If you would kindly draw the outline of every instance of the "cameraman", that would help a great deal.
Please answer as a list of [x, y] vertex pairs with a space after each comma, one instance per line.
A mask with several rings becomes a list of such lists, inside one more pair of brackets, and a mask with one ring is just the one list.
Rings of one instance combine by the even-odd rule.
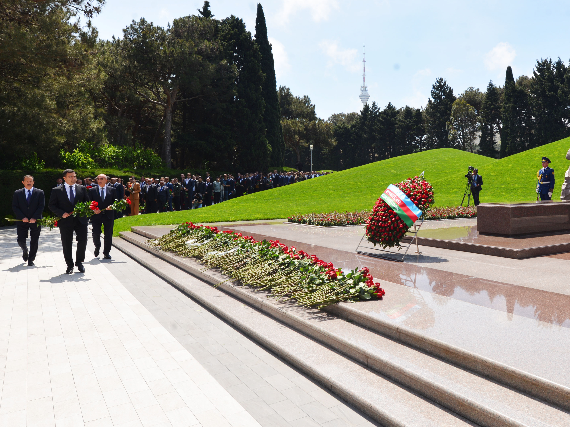
[[479, 194], [482, 188], [483, 182], [482, 176], [478, 174], [478, 170], [476, 167], [473, 171], [471, 178], [471, 191], [473, 195], [474, 205], [477, 206], [480, 204], [479, 198]]

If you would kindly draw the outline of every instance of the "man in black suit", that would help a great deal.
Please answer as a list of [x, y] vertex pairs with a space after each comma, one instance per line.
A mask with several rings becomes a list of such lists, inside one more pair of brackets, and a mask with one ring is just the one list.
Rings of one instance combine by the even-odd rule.
[[98, 209], [94, 211], [96, 213], [91, 218], [93, 228], [92, 235], [93, 241], [95, 248], [94, 254], [97, 258], [100, 252], [101, 242], [100, 238], [101, 234], [101, 228], [104, 227], [104, 236], [103, 259], [111, 259], [110, 252], [112, 244], [112, 240], [114, 221], [114, 212], [110, 206], [117, 200], [116, 192], [114, 188], [107, 185], [107, 177], [103, 174], [99, 174], [96, 179], [98, 185], [91, 188], [88, 192], [89, 200], [98, 202]]
[[482, 176], [478, 174], [478, 169], [474, 169], [473, 172], [471, 186], [471, 190], [473, 195], [474, 205], [477, 206], [480, 204], [479, 198], [479, 194], [482, 188], [483, 182]]
[[87, 242], [87, 227], [88, 219], [85, 217], [75, 217], [72, 215], [74, 208], [77, 203], [89, 201], [86, 188], [82, 186], [76, 185], [76, 172], [70, 169], [66, 169], [63, 173], [64, 184], [60, 186], [53, 188], [50, 195], [49, 208], [55, 215], [62, 218], [58, 222], [63, 249], [64, 256], [67, 266], [66, 274], [72, 274], [74, 265], [72, 253], [73, 241], [73, 235], [75, 231], [77, 243], [76, 258], [75, 264], [81, 273], [86, 272], [83, 264]]
[[156, 185], [153, 183], [151, 178], [147, 178], [146, 192], [145, 194], [146, 208], [145, 213], [156, 213], [158, 209], [158, 191]]
[[[111, 182], [110, 184], [115, 190], [115, 192], [117, 199], [121, 200], [124, 198], [125, 192], [125, 188], [121, 182], [120, 178], [114, 178], [111, 178]], [[120, 211], [114, 211], [114, 214], [115, 218], [122, 218], [124, 214]]]
[[[34, 178], [30, 175], [25, 175], [22, 182], [25, 187], [14, 192], [12, 206], [15, 217], [20, 220], [17, 224], [17, 241], [23, 252], [23, 260], [28, 262], [28, 266], [34, 266], [34, 262], [38, 248], [38, 243], [41, 230], [41, 226], [37, 224], [37, 220], [42, 218], [42, 215], [45, 204], [45, 198], [43, 190], [34, 188]], [[31, 239], [29, 254], [26, 242], [28, 237], [28, 231], [29, 230]]]

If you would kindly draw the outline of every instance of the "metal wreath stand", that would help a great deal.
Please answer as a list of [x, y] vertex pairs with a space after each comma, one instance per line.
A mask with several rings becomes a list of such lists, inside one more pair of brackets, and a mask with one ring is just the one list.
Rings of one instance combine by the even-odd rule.
[[[417, 235], [424, 221], [422, 214], [422, 218], [416, 221], [413, 225], [413, 230], [411, 227], [401, 241], [410, 239], [407, 245], [397, 246], [397, 250], [382, 249], [381, 247], [377, 248], [375, 244], [373, 247], [363, 245], [363, 241], [367, 242], [366, 237], [366, 230], [356, 249], [356, 253], [368, 256], [391, 260], [399, 262], [403, 262], [410, 248], [415, 241], [416, 248], [415, 255], [421, 255], [417, 238]], [[375, 252], [369, 252], [369, 250], [373, 251]], [[412, 236], [408, 235], [409, 232]]]

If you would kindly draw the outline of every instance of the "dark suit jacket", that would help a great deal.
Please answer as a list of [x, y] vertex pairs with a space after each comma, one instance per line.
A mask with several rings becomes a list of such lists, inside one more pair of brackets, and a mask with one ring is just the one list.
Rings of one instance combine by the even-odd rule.
[[119, 199], [123, 199], [125, 194], [125, 188], [122, 184], [118, 183], [115, 183], [113, 186], [114, 190], [115, 188], [117, 198]]
[[107, 219], [114, 220], [114, 216], [115, 212], [112, 210], [105, 210], [107, 207], [112, 205], [117, 199], [116, 192], [114, 188], [110, 186], [105, 186], [105, 199], [101, 201], [100, 190], [100, 186], [95, 186], [88, 191], [89, 200], [98, 202], [98, 207], [102, 212], [98, 214], [93, 215], [92, 219], [104, 219], [101, 217], [105, 217]]
[[[53, 188], [50, 195], [49, 208], [57, 217], [62, 217], [64, 213], [69, 213], [73, 211], [74, 207], [77, 203], [89, 201], [86, 188], [76, 184], [75, 187], [75, 197], [74, 202], [72, 205], [66, 192], [66, 186], [64, 185]], [[74, 223], [74, 219], [79, 220], [82, 224], [87, 225], [87, 217], [75, 217], [71, 216], [69, 217], [58, 221], [58, 227], [72, 227]]]
[[146, 186], [146, 200], [152, 202], [153, 202], [157, 199], [158, 195], [158, 190], [156, 186], [157, 185], [152, 184]]
[[15, 191], [13, 197], [13, 201], [12, 206], [15, 217], [20, 220], [24, 218], [32, 219], [41, 219], [45, 204], [45, 196], [43, 190], [33, 188], [29, 206], [26, 200], [26, 188], [22, 188]]
[[478, 190], [480, 190], [482, 188], [479, 186], [483, 185], [483, 180], [481, 175], [477, 175], [476, 178], [474, 175], [473, 180], [473, 187], [477, 189]]

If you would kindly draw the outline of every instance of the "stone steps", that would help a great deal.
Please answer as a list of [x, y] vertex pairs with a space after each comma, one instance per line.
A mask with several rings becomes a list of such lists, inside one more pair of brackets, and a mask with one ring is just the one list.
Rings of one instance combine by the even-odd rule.
[[[115, 241], [116, 246], [138, 260], [145, 259], [143, 264], [217, 313], [243, 331], [384, 425], [468, 425], [463, 417], [479, 425], [492, 426], [547, 426], [570, 425], [570, 415], [562, 409], [569, 400], [565, 398], [566, 388], [511, 370], [487, 360], [465, 360], [465, 355], [450, 347], [447, 352], [441, 343], [422, 343], [429, 351], [418, 351], [417, 339], [408, 336], [396, 341], [390, 334], [381, 335], [362, 326], [371, 326], [365, 319], [355, 322], [356, 315], [349, 309], [355, 304], [338, 304], [332, 310], [335, 314], [352, 319], [353, 323], [317, 310], [306, 310], [290, 304], [282, 304], [262, 293], [227, 282], [219, 286], [223, 292], [205, 283], [217, 284], [228, 279], [219, 272], [207, 270], [194, 260], [159, 251], [146, 245], [148, 234], [121, 233], [122, 241]], [[561, 404], [546, 404], [498, 382], [505, 370], [511, 375], [506, 375], [515, 386], [524, 379], [535, 386], [535, 395], [555, 395], [554, 401], [561, 400]], [[496, 377], [493, 381], [464, 368], [475, 363], [483, 373], [487, 371]], [[185, 272], [202, 279], [200, 287], [187, 287], [188, 276]], [[398, 407], [380, 405], [373, 402], [391, 402], [397, 395]], [[246, 307], [250, 315], [243, 318], [236, 307]], [[158, 268], [152, 265], [166, 262], [170, 263]], [[236, 304], [236, 297], [249, 305]], [[434, 350], [438, 357], [428, 354]]]

